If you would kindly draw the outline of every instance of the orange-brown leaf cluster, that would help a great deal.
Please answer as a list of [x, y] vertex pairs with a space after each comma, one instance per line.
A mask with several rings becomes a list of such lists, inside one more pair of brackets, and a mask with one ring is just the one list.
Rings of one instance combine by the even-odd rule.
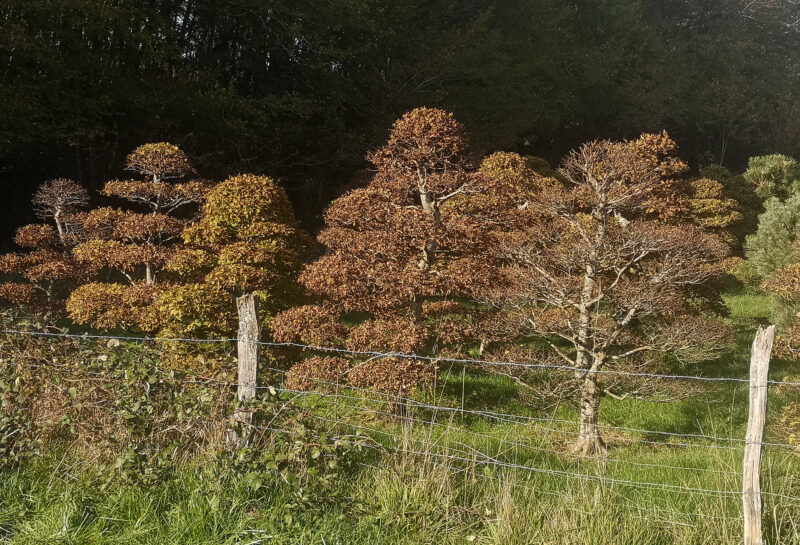
[[296, 343], [326, 347], [333, 347], [341, 345], [348, 332], [347, 328], [339, 319], [339, 314], [333, 306], [327, 305], [305, 305], [291, 308], [279, 314], [273, 319], [271, 326], [273, 337], [277, 342]]
[[136, 328], [146, 331], [152, 331], [158, 328], [158, 320], [151, 305], [156, 297], [156, 286], [143, 283], [126, 284], [114, 283], [91, 282], [80, 286], [72, 292], [66, 306], [71, 318], [78, 324], [89, 324], [100, 329], [127, 328]]
[[183, 216], [177, 218], [176, 211], [185, 205], [202, 202], [210, 188], [209, 182], [200, 181], [172, 184], [163, 181], [183, 177], [194, 172], [185, 154], [176, 146], [164, 143], [142, 145], [127, 156], [126, 168], [144, 176], [144, 180], [122, 181], [113, 180], [107, 183], [103, 191], [105, 195], [119, 198], [148, 209], [144, 213], [120, 208], [102, 207], [94, 209], [80, 217], [82, 239], [72, 252], [77, 262], [97, 270], [106, 269], [107, 285], [97, 279], [70, 294], [68, 307], [71, 317], [81, 323], [89, 323], [98, 328], [127, 327], [135, 326], [145, 330], [155, 330], [160, 322], [156, 317], [159, 313], [155, 303], [156, 283], [164, 281], [162, 273], [167, 264], [181, 249], [181, 236], [189, 221]]
[[350, 368], [350, 364], [346, 358], [314, 356], [294, 365], [287, 371], [284, 386], [290, 389], [305, 391], [326, 391], [338, 384], [345, 385], [349, 384], [347, 372]]
[[46, 182], [39, 187], [33, 198], [34, 208], [38, 216], [49, 223], [28, 225], [18, 228], [13, 241], [25, 251], [18, 254], [7, 254], [0, 257], [0, 270], [12, 277], [6, 282], [0, 283], [0, 298], [17, 305], [25, 304], [32, 310], [42, 312], [48, 317], [56, 317], [62, 313], [68, 292], [77, 282], [88, 278], [97, 270], [92, 266], [87, 266], [78, 262], [71, 254], [72, 247], [80, 237], [81, 217], [78, 209], [88, 203], [88, 192], [71, 180], [57, 179]]
[[410, 354], [423, 352], [426, 347], [429, 337], [429, 331], [425, 325], [415, 322], [409, 317], [382, 317], [382, 318], [366, 320], [351, 330], [345, 345], [347, 349], [357, 351], [369, 351], [398, 352]]
[[126, 157], [126, 168], [130, 170], [151, 178], [154, 183], [166, 179], [180, 178], [194, 172], [185, 153], [176, 146], [168, 143], [161, 142], [141, 145]]
[[370, 389], [402, 397], [406, 397], [419, 386], [425, 384], [431, 384], [436, 374], [436, 367], [432, 362], [409, 359], [387, 357], [364, 362], [356, 365], [348, 373], [348, 380], [351, 385]]

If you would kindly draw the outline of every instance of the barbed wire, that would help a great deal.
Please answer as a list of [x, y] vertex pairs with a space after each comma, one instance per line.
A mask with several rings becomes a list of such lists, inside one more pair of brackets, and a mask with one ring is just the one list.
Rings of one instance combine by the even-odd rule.
[[[297, 378], [336, 388], [355, 391], [370, 395], [376, 395], [398, 403], [405, 403], [412, 407], [428, 409], [434, 411], [448, 412], [480, 416], [512, 424], [521, 424], [520, 420], [530, 422], [544, 422], [563, 423], [575, 425], [576, 421], [563, 419], [538, 417], [461, 408], [429, 404], [411, 398], [345, 384], [327, 381], [313, 377], [300, 375]], [[672, 432], [609, 425], [598, 423], [598, 428], [605, 429], [636, 432], [646, 435], [650, 434], [671, 436], [683, 438], [697, 438], [712, 441], [726, 441], [743, 443], [740, 445], [712, 445], [696, 443], [683, 443], [637, 439], [632, 441], [645, 444], [675, 447], [695, 447], [717, 449], [742, 450], [747, 439]], [[761, 445], [796, 450], [798, 445], [761, 441]], [[538, 427], [538, 429], [571, 435], [579, 435], [579, 432], [550, 428]], [[286, 375], [287, 371], [271, 367], [263, 367], [268, 370]], [[325, 392], [311, 390], [311, 394], [329, 395]], [[274, 389], [274, 386], [258, 386], [257, 389]]]
[[[436, 412], [445, 412], [483, 417], [510, 424], [521, 425], [525, 422], [537, 423], [548, 422], [576, 425], [576, 422], [564, 419], [546, 418], [429, 404], [411, 398], [345, 384], [326, 381], [312, 377], [299, 377], [320, 384], [361, 393], [373, 396], [377, 395], [393, 402], [406, 404], [411, 407], [430, 410]], [[729, 445], [707, 444], [692, 442], [677, 442], [659, 441], [635, 438], [628, 438], [631, 443], [670, 447], [697, 448], [740, 451], [744, 448], [745, 439], [670, 432], [599, 424], [599, 428], [604, 429], [636, 432], [644, 435], [653, 434], [687, 438], [695, 438], [713, 441], [726, 441], [744, 443], [740, 445]], [[211, 385], [228, 388], [243, 386], [263, 391], [280, 391], [352, 399], [369, 400], [369, 397], [355, 397], [329, 393], [317, 390], [292, 390], [271, 385], [257, 386], [213, 379], [194, 379], [178, 378], [173, 381], [187, 384], [200, 385]], [[117, 377], [111, 377], [101, 372], [85, 370], [76, 371], [67, 367], [55, 365], [29, 364], [21, 364], [27, 368], [58, 369], [79, 375], [84, 374], [105, 380], [125, 380]], [[579, 436], [580, 432], [536, 425], [535, 430], [574, 436]], [[760, 445], [797, 451], [797, 446], [792, 444], [761, 441]], [[286, 374], [285, 370], [264, 366], [263, 369]], [[9, 361], [0, 363], [5, 366], [20, 365]]]
[[[175, 342], [208, 343], [252, 342], [264, 347], [289, 347], [313, 351], [344, 354], [354, 356], [380, 358], [396, 358], [426, 361], [433, 363], [445, 362], [475, 365], [514, 367], [525, 369], [545, 369], [566, 371], [589, 374], [673, 380], [693, 380], [705, 382], [723, 382], [750, 383], [749, 378], [731, 377], [710, 377], [691, 375], [647, 373], [604, 369], [595, 370], [565, 365], [514, 362], [440, 356], [428, 356], [398, 351], [353, 350], [341, 348], [289, 342], [247, 341], [236, 338], [211, 338], [203, 339], [172, 337], [159, 337], [76, 334], [6, 329], [0, 331], [7, 334], [83, 339], [94, 339], [115, 340], [134, 342]], [[768, 384], [776, 385], [800, 387], [800, 382], [768, 380]]]
[[[567, 452], [543, 447], [478, 432], [464, 428], [458, 428], [437, 421], [420, 419], [405, 415], [402, 420], [426, 426], [442, 427], [449, 431], [466, 435], [494, 441], [503, 444], [575, 459], [593, 461], [602, 463], [611, 462], [621, 464], [627, 464], [640, 467], [668, 469], [690, 471], [705, 472], [724, 475], [739, 475], [739, 471], [727, 470], [729, 471], [687, 466], [673, 466], [661, 464], [644, 463], [608, 457], [600, 457]], [[393, 417], [398, 417], [394, 414], [370, 408], [370, 413]], [[334, 397], [352, 399], [360, 399], [349, 396], [342, 396], [335, 394], [323, 395], [324, 398]], [[307, 392], [282, 388], [278, 391], [303, 394]], [[537, 430], [541, 428], [533, 428]]]
[[[406, 402], [414, 407], [446, 412], [453, 412], [498, 419], [510, 423], [518, 423], [513, 419], [531, 422], [544, 422], [563, 423], [575, 425], [576, 421], [548, 417], [548, 418], [496, 412], [428, 404], [411, 398], [354, 386], [344, 383], [333, 382], [306, 375], [299, 375], [297, 378], [314, 382], [318, 384], [376, 395], [398, 402]], [[746, 443], [746, 439], [698, 434], [672, 432], [635, 428], [598, 423], [599, 428], [610, 430], [624, 431], [684, 438], [695, 438], [713, 441], [725, 441]], [[263, 365], [263, 369], [286, 375], [288, 371]], [[793, 445], [777, 443], [762, 443], [768, 446], [793, 447]], [[652, 442], [656, 444], [678, 446], [683, 446], [679, 443]], [[258, 389], [269, 389], [269, 386], [259, 386]], [[738, 449], [742, 447], [729, 447]]]
[[[512, 462], [503, 461], [486, 453], [475, 450], [474, 452], [455, 451], [457, 455], [435, 453], [437, 452], [411, 450], [401, 447], [393, 450], [397, 452], [419, 456], [428, 456], [450, 460], [500, 467], [554, 476], [600, 482], [625, 486], [666, 490], [675, 490], [719, 497], [734, 497], [738, 499], [741, 495], [740, 491], [709, 489], [643, 481], [637, 481], [555, 469], [543, 468]], [[314, 418], [337, 423], [360, 429], [390, 436], [401, 442], [405, 437], [357, 424], [341, 420], [336, 420], [312, 414]], [[788, 497], [784, 498], [800, 501], [800, 498]], [[473, 454], [472, 458], [466, 457], [465, 454]]]
[[[447, 434], [442, 434], [433, 441], [395, 434], [385, 429], [377, 429], [341, 419], [334, 419], [310, 412], [311, 417], [334, 424], [347, 426], [387, 437], [399, 442], [411, 443], [424, 446], [425, 451], [394, 446], [394, 452], [418, 456], [430, 456], [447, 460], [471, 463], [552, 476], [637, 488], [677, 491], [724, 498], [739, 497], [742, 492], [656, 482], [625, 479], [561, 469], [546, 468], [500, 459], [502, 446], [514, 446], [562, 455], [566, 453], [450, 426], [431, 420], [408, 417], [413, 422], [431, 427], [438, 426], [460, 433], [499, 442], [498, 454], [494, 455], [457, 440]], [[575, 423], [564, 419], [546, 418], [483, 411], [429, 404], [407, 398], [308, 377], [300, 377], [334, 387], [366, 392], [400, 400], [412, 407], [456, 414], [468, 414], [497, 419], [519, 425], [520, 421], [531, 422]], [[352, 355], [380, 357], [398, 357], [430, 361], [469, 364], [517, 365], [527, 367], [586, 371], [572, 367], [537, 364], [516, 364], [512, 362], [493, 362], [482, 360], [424, 356], [394, 352], [356, 351], [295, 343], [268, 343], [258, 341], [261, 346], [288, 346], [310, 350], [339, 352]], [[19, 330], [1, 330], [5, 334], [25, 335], [61, 338], [156, 342], [229, 343], [238, 339], [200, 339], [135, 337], [111, 335], [83, 335], [47, 332], [31, 332]], [[600, 425], [608, 429], [708, 440], [746, 443], [743, 439], [630, 428], [618, 426]], [[724, 381], [749, 382], [749, 380], [727, 377], [696, 377], [685, 375], [661, 375], [650, 373], [630, 373], [622, 371], [605, 371], [612, 374], [656, 378], [694, 379], [708, 381]], [[297, 390], [269, 385], [257, 389], [299, 395], [311, 395], [361, 401], [368, 398], [314, 391]], [[726, 474], [738, 474], [734, 472], [692, 467], [668, 466], [605, 458], [606, 461], [647, 467]], [[715, 445], [650, 441], [636, 438], [637, 443], [661, 445], [739, 450], [743, 445]], [[194, 379], [178, 378], [177, 382], [227, 387], [244, 386], [234, 382], [206, 379]], [[800, 503], [800, 497], [767, 491], [763, 496]], [[126, 380], [120, 377], [111, 377], [101, 372], [82, 370], [75, 375], [88, 374], [107, 380]], [[581, 433], [538, 426], [537, 430], [576, 435]], [[22, 364], [31, 367], [50, 369], [54, 367], [72, 372], [71, 368], [38, 364]], [[797, 448], [792, 445], [777, 443], [761, 443], [767, 446]], [[771, 384], [800, 385], [800, 383], [770, 381]], [[264, 369], [285, 374], [286, 371], [270, 367]], [[8, 365], [19, 365], [19, 362], [2, 362]], [[432, 449], [445, 449], [434, 453]]]

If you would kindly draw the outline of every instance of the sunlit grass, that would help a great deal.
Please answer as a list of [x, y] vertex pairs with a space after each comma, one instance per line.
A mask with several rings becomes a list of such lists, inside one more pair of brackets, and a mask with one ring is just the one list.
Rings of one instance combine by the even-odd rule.
[[[305, 396], [292, 401], [333, 433], [360, 433], [369, 447], [349, 454], [352, 468], [322, 490], [303, 490], [269, 474], [263, 487], [254, 490], [221, 459], [210, 454], [178, 467], [161, 483], [149, 486], [118, 484], [103, 487], [108, 477], [73, 453], [48, 452], [0, 475], [0, 542], [12, 544], [307, 544], [459, 544], [701, 544], [734, 543], [741, 540], [740, 449], [747, 417], [747, 385], [739, 383], [705, 383], [665, 403], [646, 398], [603, 399], [600, 418], [607, 428], [608, 456], [605, 460], [578, 458], [569, 454], [578, 415], [570, 401], [539, 403], [508, 378], [454, 366], [443, 369], [435, 390], [418, 393], [418, 401], [459, 410], [447, 411], [412, 406], [407, 426], [389, 414], [384, 400], [341, 389], [338, 396]], [[736, 349], [714, 362], [683, 370], [687, 374], [746, 377], [753, 330], [770, 317], [768, 298], [739, 291], [724, 297], [737, 328]], [[768, 447], [765, 453], [764, 488], [769, 493], [800, 497], [800, 455], [788, 449]], [[766, 532], [770, 544], [800, 544], [800, 505], [783, 498], [765, 495]], [[771, 392], [769, 423], [774, 423], [781, 405], [799, 395], [790, 391]], [[462, 413], [461, 409], [554, 420], [546, 422]], [[633, 429], [728, 438], [732, 441], [664, 435]], [[797, 364], [775, 361], [776, 373], [790, 373]], [[767, 430], [767, 441], [784, 442], [772, 425]]]

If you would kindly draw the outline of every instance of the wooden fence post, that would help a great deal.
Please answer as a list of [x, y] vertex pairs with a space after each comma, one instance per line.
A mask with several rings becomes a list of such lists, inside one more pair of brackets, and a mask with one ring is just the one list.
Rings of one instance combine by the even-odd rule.
[[762, 523], [761, 464], [763, 449], [763, 437], [766, 420], [769, 363], [774, 339], [775, 325], [767, 328], [760, 327], [753, 342], [750, 369], [749, 396], [749, 410], [747, 432], [743, 460], [743, 489], [742, 494], [744, 521], [744, 545], [763, 545]]
[[[237, 343], [237, 362], [238, 366], [237, 381], [237, 396], [240, 403], [244, 403], [255, 398], [257, 389], [257, 368], [259, 349], [258, 344], [260, 333], [257, 310], [257, 300], [253, 294], [246, 294], [236, 299], [239, 324]], [[234, 427], [227, 432], [227, 442], [230, 448], [239, 448], [246, 445], [249, 437], [249, 429], [252, 423], [252, 410], [240, 406], [233, 415]]]

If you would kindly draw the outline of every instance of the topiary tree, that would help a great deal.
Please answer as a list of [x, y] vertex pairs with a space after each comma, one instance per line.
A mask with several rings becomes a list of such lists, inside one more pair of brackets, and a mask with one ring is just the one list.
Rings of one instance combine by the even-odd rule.
[[800, 193], [788, 198], [784, 203], [774, 197], [765, 203], [765, 210], [759, 217], [757, 232], [746, 237], [744, 246], [747, 261], [761, 278], [765, 279], [789, 264], [798, 260], [797, 249], [794, 244], [797, 234], [800, 229]]
[[698, 221], [691, 203], [698, 195], [678, 177], [686, 167], [675, 155], [675, 145], [664, 132], [625, 142], [592, 141], [567, 156], [560, 169], [569, 184], [546, 187], [537, 193], [530, 206], [537, 212], [534, 224], [506, 239], [503, 246], [515, 264], [509, 271], [510, 285], [496, 290], [495, 304], [508, 310], [519, 334], [541, 337], [561, 364], [576, 368], [573, 376], [579, 387], [580, 432], [574, 448], [580, 454], [602, 453], [606, 448], [598, 427], [599, 406], [604, 393], [598, 371], [650, 354], [669, 354], [691, 361], [703, 360], [721, 347], [727, 330], [703, 315], [714, 299], [706, 288], [728, 271], [728, 246]]
[[699, 178], [689, 181], [689, 215], [695, 223], [706, 231], [715, 233], [733, 247], [738, 243], [732, 228], [742, 221], [743, 216], [739, 209], [739, 205], [736, 200], [728, 197], [721, 182], [708, 178]]
[[71, 250], [80, 239], [82, 219], [79, 211], [89, 203], [88, 191], [73, 181], [61, 178], [43, 183], [32, 198], [37, 216], [52, 223], [22, 226], [16, 233], [14, 241], [24, 252], [0, 256], [0, 272], [10, 275], [11, 279], [0, 283], [0, 297], [15, 305], [26, 305], [33, 310], [43, 312], [46, 319], [63, 312], [66, 298], [70, 288], [77, 282], [87, 279], [94, 271], [92, 266], [77, 262], [71, 255]]
[[145, 208], [146, 212], [108, 207], [97, 208], [86, 214], [82, 224], [86, 240], [74, 248], [73, 255], [78, 262], [107, 270], [109, 280], [105, 282], [96, 281], [82, 285], [70, 295], [67, 306], [70, 315], [77, 323], [88, 323], [100, 328], [121, 327], [138, 327], [144, 330], [153, 330], [159, 327], [159, 318], [152, 307], [158, 290], [157, 279], [166, 264], [180, 247], [180, 236], [188, 220], [178, 216], [179, 208], [202, 201], [211, 184], [203, 181], [173, 183], [165, 181], [182, 178], [193, 173], [185, 154], [175, 146], [164, 142], [140, 146], [127, 157], [126, 168], [142, 176], [143, 180], [109, 181], [101, 192], [107, 196], [121, 198], [131, 203]]
[[754, 187], [757, 194], [765, 201], [771, 198], [776, 198], [782, 201], [797, 193], [800, 188], [800, 166], [795, 159], [781, 154], [751, 157], [748, 162], [748, 167], [744, 174], [744, 179]]
[[166, 267], [183, 283], [172, 283], [158, 294], [156, 306], [169, 334], [191, 334], [214, 332], [232, 333], [236, 330], [236, 297], [252, 294], [257, 297], [262, 321], [273, 316], [278, 311], [286, 308], [301, 295], [296, 282], [297, 274], [312, 245], [311, 238], [298, 228], [292, 208], [284, 191], [269, 177], [244, 174], [228, 178], [209, 192], [197, 221], [183, 232], [184, 246], [171, 257]]
[[[445, 344], [471, 344], [480, 340], [485, 311], [473, 302], [484, 298], [490, 289], [503, 281], [496, 234], [525, 211], [526, 192], [535, 190], [540, 179], [517, 154], [499, 154], [486, 160], [478, 172], [471, 171], [464, 153], [468, 144], [462, 127], [450, 113], [437, 109], [421, 108], [409, 112], [396, 122], [386, 145], [367, 156], [378, 171], [367, 187], [351, 191], [333, 202], [325, 213], [325, 226], [317, 240], [326, 248], [324, 256], [304, 269], [299, 281], [319, 303], [290, 310], [276, 317], [272, 327], [277, 340], [287, 342], [317, 342], [359, 350], [395, 351], [434, 354]], [[355, 384], [404, 395], [432, 376], [428, 363], [386, 357], [365, 362], [356, 360], [348, 378]], [[342, 319], [347, 313], [358, 326], [343, 328]], [[440, 305], [449, 302], [448, 323]], [[307, 373], [313, 371], [308, 364], [302, 364]]]

